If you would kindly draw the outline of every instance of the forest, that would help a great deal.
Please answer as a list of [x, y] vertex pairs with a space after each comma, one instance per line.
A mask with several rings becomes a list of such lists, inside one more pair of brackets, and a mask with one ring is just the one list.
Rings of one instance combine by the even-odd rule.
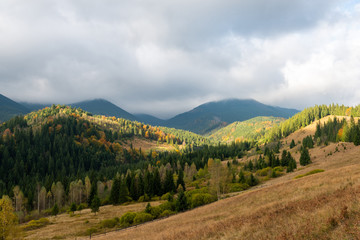
[[[51, 208], [56, 204], [59, 208], [72, 203], [90, 205], [95, 195], [99, 197], [102, 204], [112, 203], [116, 204], [129, 200], [138, 201], [140, 197], [149, 198], [171, 192], [175, 193], [180, 185], [186, 190], [182, 178], [192, 181], [196, 172], [205, 167], [210, 159], [224, 159], [241, 157], [248, 150], [253, 147], [252, 143], [244, 142], [228, 145], [216, 144], [208, 145], [205, 139], [197, 135], [184, 131], [165, 128], [160, 129], [139, 123], [120, 119], [94, 116], [81, 110], [64, 106], [54, 106], [23, 116], [16, 117], [2, 124], [0, 130], [0, 195], [7, 195], [15, 201], [15, 210], [24, 214], [35, 209], [39, 211]], [[140, 149], [124, 147], [125, 141], [135, 136], [151, 139], [161, 142], [177, 145], [179, 150], [174, 152], [167, 152], [153, 151], [145, 152]], [[119, 192], [125, 193], [120, 199], [111, 194], [112, 184], [117, 184]]]

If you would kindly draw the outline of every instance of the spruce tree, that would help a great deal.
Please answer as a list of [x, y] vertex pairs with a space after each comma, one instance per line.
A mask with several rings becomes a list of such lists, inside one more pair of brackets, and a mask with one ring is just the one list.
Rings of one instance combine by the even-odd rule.
[[93, 198], [92, 202], [90, 206], [91, 208], [91, 212], [94, 212], [96, 216], [97, 211], [98, 212], [99, 212], [100, 204], [100, 200], [98, 196], [96, 194]]
[[110, 202], [114, 205], [115, 205], [119, 204], [120, 188], [121, 182], [119, 177], [115, 177], [113, 181], [113, 182], [110, 194]]
[[300, 161], [300, 165], [304, 166], [307, 165], [311, 163], [310, 156], [309, 152], [307, 148], [303, 147], [301, 151]]
[[294, 140], [293, 138], [290, 144], [290, 149], [294, 148], [296, 145]]
[[180, 212], [184, 211], [188, 209], [188, 201], [186, 196], [183, 190], [180, 188], [178, 196], [176, 202], [176, 211]]
[[176, 188], [180, 187], [178, 186], [181, 185], [185, 192], [186, 188], [185, 187], [184, 177], [184, 173], [182, 169], [181, 170], [180, 168], [178, 177], [177, 181]]

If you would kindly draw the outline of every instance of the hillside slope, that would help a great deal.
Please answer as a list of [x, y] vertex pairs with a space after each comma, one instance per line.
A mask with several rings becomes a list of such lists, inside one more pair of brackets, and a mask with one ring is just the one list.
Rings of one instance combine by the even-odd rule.
[[276, 124], [278, 124], [285, 120], [284, 118], [276, 117], [257, 117], [241, 122], [235, 122], [210, 134], [208, 137], [213, 140], [218, 141], [230, 143], [229, 142], [244, 140], [252, 140], [252, 139], [256, 140], [263, 136], [264, 136], [265, 132], [272, 128]]
[[17, 115], [20, 115], [28, 113], [29, 111], [27, 108], [20, 104], [0, 94], [0, 122], [2, 122], [8, 120], [13, 117]]
[[239, 99], [229, 99], [221, 101], [205, 103], [188, 112], [182, 113], [167, 121], [166, 125], [171, 127], [188, 130], [200, 134], [204, 134], [221, 126], [225, 126], [236, 121], [244, 121], [259, 116], [270, 116], [288, 118], [299, 112], [296, 110], [270, 106], [261, 103], [251, 99], [247, 99], [243, 100]]
[[[327, 146], [316, 147], [310, 150], [313, 163], [294, 172], [266, 182], [259, 186], [234, 196], [205, 206], [158, 221], [142, 225], [134, 228], [95, 237], [94, 239], [145, 239], [177, 239], [358, 239], [360, 232], [358, 225], [360, 218], [360, 203], [358, 199], [360, 192], [360, 163], [358, 159], [360, 152], [360, 147], [349, 143], [332, 143]], [[309, 172], [315, 169], [321, 169], [325, 171], [297, 179], [295, 177]], [[292, 153], [298, 162], [300, 155], [294, 153], [298, 150], [293, 148]], [[300, 131], [293, 134], [299, 134]]]

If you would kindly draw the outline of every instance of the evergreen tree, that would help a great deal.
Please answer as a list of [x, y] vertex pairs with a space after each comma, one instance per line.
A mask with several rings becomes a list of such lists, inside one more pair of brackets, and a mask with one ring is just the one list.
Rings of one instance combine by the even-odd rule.
[[158, 168], [156, 168], [153, 175], [153, 190], [155, 195], [160, 196], [162, 195], [162, 188], [160, 174]]
[[126, 202], [130, 200], [129, 197], [129, 192], [127, 188], [126, 183], [125, 181], [122, 181], [120, 185], [119, 198], [119, 203], [121, 204]]
[[164, 193], [171, 192], [175, 192], [175, 185], [174, 183], [173, 174], [171, 170], [167, 170], [166, 173], [164, 185]]
[[91, 212], [95, 213], [95, 216], [98, 211], [99, 213], [100, 204], [100, 200], [98, 196], [96, 194], [93, 198], [93, 199], [90, 206], [91, 208]]
[[258, 184], [258, 180], [256, 179], [252, 173], [251, 173], [250, 177], [249, 177], [247, 182], [249, 186], [254, 186]]
[[51, 215], [57, 216], [57, 215], [59, 212], [59, 208], [56, 202], [52, 209], [51, 213], [53, 214]]
[[240, 170], [239, 177], [239, 183], [245, 183], [246, 181], [244, 174], [242, 170]]
[[73, 202], [71, 205], [69, 210], [74, 213], [77, 209], [76, 203]]
[[96, 181], [92, 181], [94, 182], [92, 183], [89, 197], [87, 200], [88, 206], [91, 206], [91, 204], [94, 198], [97, 194], [97, 186]]
[[283, 150], [281, 157], [281, 166], [288, 166], [288, 162], [287, 151], [285, 150]]
[[186, 196], [183, 190], [180, 188], [176, 202], [176, 211], [180, 212], [184, 211], [188, 209], [188, 201]]
[[181, 170], [180, 168], [178, 177], [176, 187], [177, 189], [179, 186], [180, 184], [185, 192], [186, 189], [185, 186], [184, 177], [184, 173], [182, 169]]
[[310, 156], [309, 152], [307, 148], [303, 147], [301, 151], [300, 161], [300, 165], [304, 166], [307, 165], [311, 163]]
[[120, 192], [120, 188], [121, 182], [119, 177], [115, 177], [113, 181], [113, 182], [110, 194], [110, 202], [114, 205], [115, 205], [119, 204], [120, 200], [119, 202]]
[[294, 148], [296, 145], [294, 140], [293, 138], [290, 144], [290, 149]]

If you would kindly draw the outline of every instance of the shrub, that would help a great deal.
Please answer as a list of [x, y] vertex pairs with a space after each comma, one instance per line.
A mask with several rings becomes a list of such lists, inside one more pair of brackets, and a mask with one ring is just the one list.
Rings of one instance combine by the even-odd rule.
[[161, 196], [161, 200], [165, 200], [172, 201], [173, 199], [173, 195], [172, 194], [168, 192], [169, 193], [166, 193]]
[[86, 208], [88, 206], [86, 204], [82, 203], [78, 205], [77, 210], [80, 211]]
[[91, 235], [99, 231], [97, 228], [93, 227], [86, 230], [86, 235]]
[[123, 227], [127, 227], [130, 226], [134, 223], [134, 218], [135, 218], [137, 214], [133, 212], [126, 212], [128, 213], [123, 214], [121, 218], [120, 219], [120, 223]]
[[174, 202], [170, 202], [168, 201], [158, 206], [159, 210], [160, 208], [162, 213], [164, 211], [167, 210], [175, 211], [175, 207], [176, 207]]
[[307, 173], [300, 175], [296, 176], [295, 179], [301, 178], [306, 176], [322, 172], [324, 172], [324, 170], [322, 169], [315, 169]]
[[229, 191], [232, 192], [237, 192], [245, 190], [249, 188], [249, 185], [245, 183], [231, 183], [227, 186], [229, 186]]
[[142, 212], [138, 212], [140, 213], [137, 213], [134, 219], [134, 224], [139, 224], [149, 221], [153, 220], [153, 216], [150, 214]]
[[176, 214], [176, 212], [170, 210], [166, 210], [162, 212], [159, 217], [161, 218], [162, 217], [167, 217], [171, 215]]
[[146, 202], [151, 200], [149, 196], [146, 194], [145, 194], [139, 198], [138, 202]]
[[116, 226], [118, 222], [119, 221], [115, 218], [111, 219], [102, 220], [100, 223], [101, 228], [112, 228]]
[[256, 172], [256, 175], [261, 176], [268, 176], [270, 171], [271, 171], [271, 167], [269, 167], [261, 169]]
[[32, 220], [26, 224], [23, 228], [25, 230], [31, 230], [40, 228], [50, 224], [50, 223], [49, 219], [45, 218], [41, 218], [38, 220]]
[[191, 198], [191, 208], [193, 208], [207, 204], [211, 203], [212, 202], [216, 201], [216, 197], [208, 193], [201, 193], [199, 194], [193, 194]]
[[155, 207], [151, 207], [150, 212], [150, 213], [154, 218], [158, 218], [161, 214], [163, 211], [159, 206]]

